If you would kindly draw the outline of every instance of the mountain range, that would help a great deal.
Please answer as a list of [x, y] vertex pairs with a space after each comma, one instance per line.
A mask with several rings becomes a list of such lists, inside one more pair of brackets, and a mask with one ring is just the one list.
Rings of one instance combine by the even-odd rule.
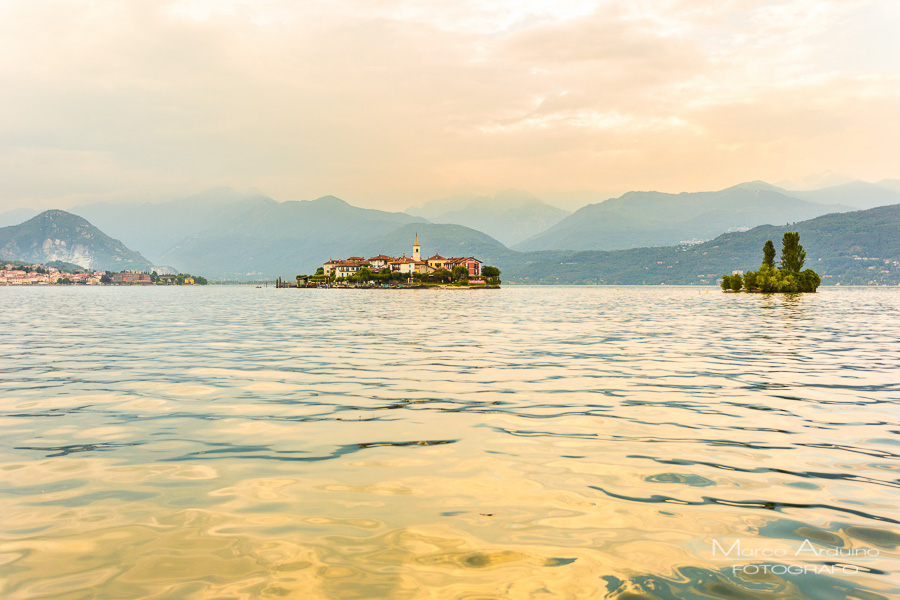
[[849, 206], [836, 203], [828, 205], [791, 196], [784, 190], [763, 182], [749, 182], [718, 191], [674, 194], [655, 192], [630, 192], [620, 197], [583, 207], [554, 226], [512, 247], [522, 251], [545, 250], [609, 250], [668, 245], [709, 239], [725, 231], [747, 229], [761, 224], [796, 222], [832, 212], [852, 210]]
[[[424, 204], [416, 215], [355, 207], [331, 195], [311, 201], [278, 202], [258, 193], [242, 194], [224, 188], [164, 203], [131, 205], [97, 204], [74, 208], [101, 228], [103, 233], [84, 220], [72, 221], [73, 232], [78, 226], [86, 234], [73, 234], [60, 245], [51, 240], [64, 240], [59, 228], [42, 231], [35, 223], [51, 224], [67, 213], [50, 211], [55, 217], [27, 221], [29, 234], [16, 233], [0, 237], [0, 258], [36, 260], [40, 257], [101, 265], [164, 265], [218, 279], [253, 280], [311, 272], [329, 258], [386, 253], [396, 255], [409, 254], [413, 237], [419, 233], [425, 255], [476, 256], [502, 269], [507, 282], [577, 283], [607, 281], [611, 283], [642, 282], [642, 273], [596, 270], [597, 260], [612, 269], [622, 255], [643, 265], [648, 252], [667, 252], [666, 247], [678, 247], [685, 257], [719, 234], [736, 235], [763, 225], [794, 227], [825, 214], [851, 214], [853, 207], [900, 201], [900, 193], [891, 189], [891, 179], [876, 185], [857, 182], [809, 192], [792, 192], [761, 182], [751, 182], [714, 192], [675, 194], [636, 191], [601, 203], [590, 204], [570, 215], [522, 192], [511, 191], [461, 202], [455, 212], [447, 199]], [[523, 236], [540, 218], [558, 222], [510, 248], [484, 230], [500, 231], [504, 214], [515, 215], [519, 209], [523, 217], [499, 236]], [[653, 282], [690, 283], [699, 279], [702, 261], [689, 268], [682, 261], [651, 278]], [[482, 227], [427, 221], [425, 215], [444, 220], [462, 220]], [[111, 251], [110, 242], [122, 246]]]

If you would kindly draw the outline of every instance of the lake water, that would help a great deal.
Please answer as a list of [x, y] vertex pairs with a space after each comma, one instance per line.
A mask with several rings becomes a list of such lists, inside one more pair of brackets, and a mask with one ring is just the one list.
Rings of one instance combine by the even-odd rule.
[[512, 287], [496, 291], [282, 290], [249, 287], [163, 288], [0, 288], [0, 599], [66, 599], [486, 599], [645, 598], [688, 599], [823, 598], [873, 600], [900, 597], [900, 289], [828, 289], [806, 296], [728, 295], [706, 288]]

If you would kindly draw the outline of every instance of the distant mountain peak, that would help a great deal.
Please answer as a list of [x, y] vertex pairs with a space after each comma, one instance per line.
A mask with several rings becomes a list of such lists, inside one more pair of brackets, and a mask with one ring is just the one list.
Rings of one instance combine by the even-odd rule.
[[796, 191], [809, 191], [822, 189], [835, 186], [854, 181], [853, 177], [843, 174], [835, 173], [829, 170], [820, 173], [812, 174], [796, 180], [783, 180], [778, 182], [778, 185], [787, 190]]
[[754, 180], [735, 185], [725, 189], [728, 190], [757, 190], [774, 191], [783, 193], [785, 189], [761, 180]]
[[900, 203], [900, 190], [895, 190], [880, 183], [876, 184], [859, 180], [855, 180], [823, 188], [806, 191], [793, 191], [787, 192], [792, 196], [827, 205], [838, 205], [860, 209], [866, 209]]
[[93, 227], [87, 220], [77, 215], [58, 209], [49, 209], [33, 217], [28, 221], [33, 221], [38, 220], [44, 222], [50, 222], [60, 224], [67, 224], [88, 227]]
[[52, 209], [43, 212], [20, 224], [0, 229], [0, 257], [5, 259], [30, 261], [45, 264], [52, 261], [61, 261], [82, 265], [87, 268], [108, 270], [143, 269], [153, 266], [142, 255], [129, 249], [121, 242], [109, 237], [82, 217], [57, 209]]
[[323, 205], [342, 206], [351, 206], [349, 203], [335, 196], [331, 195], [326, 195], [307, 202], [309, 202]]

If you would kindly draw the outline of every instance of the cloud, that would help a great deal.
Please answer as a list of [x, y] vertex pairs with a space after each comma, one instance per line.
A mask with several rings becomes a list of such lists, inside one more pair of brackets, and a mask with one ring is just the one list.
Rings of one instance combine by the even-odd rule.
[[512, 187], [559, 193], [585, 189], [704, 189], [748, 179], [793, 179], [828, 169], [874, 179], [897, 176], [892, 158], [900, 152], [896, 118], [900, 53], [897, 42], [898, 9], [889, 1], [796, 0], [703, 2], [672, 0], [651, 3], [516, 1], [477, 2], [217, 0], [12, 0], [0, 6], [0, 206], [70, 202], [72, 198], [161, 197], [222, 185], [257, 187], [279, 199], [303, 199], [331, 193], [363, 205], [398, 208], [467, 187], [486, 192]]

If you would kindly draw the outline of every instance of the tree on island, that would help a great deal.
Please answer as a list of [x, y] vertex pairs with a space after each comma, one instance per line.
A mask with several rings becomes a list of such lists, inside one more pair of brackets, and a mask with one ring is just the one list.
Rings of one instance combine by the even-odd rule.
[[776, 251], [772, 240], [768, 240], [765, 244], [763, 250], [764, 257], [762, 264], [772, 269], [775, 269], [775, 259]]
[[453, 276], [452, 272], [446, 269], [440, 269], [433, 274], [434, 278], [438, 281], [442, 283], [450, 283]]
[[452, 275], [454, 280], [458, 283], [467, 282], [469, 276], [469, 272], [468, 268], [462, 265], [459, 265], [453, 268]]
[[733, 291], [738, 291], [742, 288], [743, 282], [742, 278], [740, 274], [735, 274], [728, 276], [727, 274], [723, 279], [722, 287], [726, 290], [729, 289]]
[[783, 237], [783, 245], [781, 261], [781, 268], [792, 272], [799, 273], [805, 263], [806, 253], [802, 246], [799, 243], [799, 232], [786, 232]]
[[501, 273], [498, 267], [491, 266], [484, 266], [481, 271], [482, 276], [486, 278], [490, 284], [499, 284], [500, 282], [499, 278]]
[[808, 269], [801, 271], [805, 262], [806, 253], [799, 241], [799, 232], [786, 232], [783, 237], [783, 246], [781, 260], [781, 268], [776, 269], [774, 265], [774, 245], [771, 240], [767, 241], [763, 249], [764, 257], [760, 268], [757, 272], [749, 271], [742, 277], [736, 274], [723, 276], [721, 285], [723, 290], [739, 291], [743, 288], [749, 291], [758, 290], [765, 293], [780, 292], [815, 292], [822, 280], [815, 271]]

